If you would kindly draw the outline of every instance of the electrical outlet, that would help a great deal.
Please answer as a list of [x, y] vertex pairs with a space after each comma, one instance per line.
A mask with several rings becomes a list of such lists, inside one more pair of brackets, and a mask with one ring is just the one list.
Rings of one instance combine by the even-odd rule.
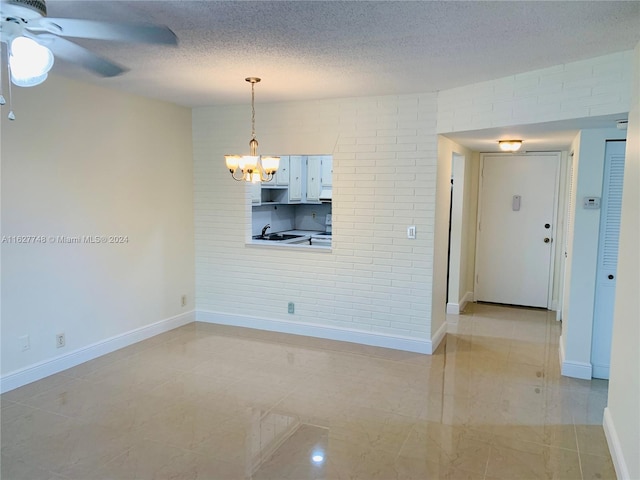
[[288, 305], [288, 313], [290, 314], [294, 314], [295, 310], [295, 306], [294, 302], [289, 302]]
[[407, 238], [410, 239], [415, 239], [416, 237], [416, 226], [414, 225], [407, 227]]
[[184, 307], [187, 305], [187, 295], [183, 294], [181, 297], [181, 306]]
[[316, 212], [312, 212], [312, 218], [315, 219], [317, 215], [317, 214]]
[[30, 340], [29, 335], [24, 335], [19, 337], [19, 339], [21, 347], [21, 351], [26, 351], [30, 349]]
[[56, 346], [57, 348], [61, 348], [65, 346], [66, 342], [64, 333], [58, 333], [60, 334], [56, 334]]

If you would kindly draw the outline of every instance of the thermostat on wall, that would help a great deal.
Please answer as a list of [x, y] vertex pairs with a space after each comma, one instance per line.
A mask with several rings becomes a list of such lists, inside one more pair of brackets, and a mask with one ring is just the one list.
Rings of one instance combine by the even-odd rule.
[[586, 209], [599, 209], [600, 207], [600, 197], [584, 197], [583, 202], [583, 208]]

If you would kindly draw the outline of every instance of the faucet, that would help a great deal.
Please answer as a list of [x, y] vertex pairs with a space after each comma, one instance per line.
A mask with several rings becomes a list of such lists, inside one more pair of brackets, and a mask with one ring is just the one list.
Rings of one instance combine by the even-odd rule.
[[266, 231], [271, 227], [270, 224], [265, 225], [262, 229], [261, 237], [265, 237]]

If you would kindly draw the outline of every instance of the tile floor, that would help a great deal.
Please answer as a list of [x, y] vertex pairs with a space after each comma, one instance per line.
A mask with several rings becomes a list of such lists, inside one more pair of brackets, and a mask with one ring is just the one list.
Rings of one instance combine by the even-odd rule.
[[596, 380], [589, 382], [559, 376], [558, 341], [560, 326], [548, 312], [472, 304], [451, 328], [445, 343], [431, 356], [323, 340], [198, 323], [188, 325], [7, 393], [1, 396], [2, 480], [75, 479], [294, 479], [606, 479], [615, 477], [602, 428], [602, 416], [607, 397], [607, 382]]

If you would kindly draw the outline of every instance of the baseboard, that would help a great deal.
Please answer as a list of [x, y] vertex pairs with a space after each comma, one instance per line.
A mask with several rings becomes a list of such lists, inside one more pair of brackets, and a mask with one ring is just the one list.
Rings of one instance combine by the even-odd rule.
[[427, 353], [433, 354], [445, 337], [447, 333], [447, 322], [444, 322], [437, 331], [433, 337], [431, 341], [431, 350]]
[[[425, 354], [432, 354], [434, 350], [432, 340], [420, 340], [408, 337], [387, 335], [351, 329], [345, 329], [315, 324], [291, 322], [287, 321], [228, 314], [198, 310], [196, 314], [196, 321], [208, 323], [235, 326], [298, 335], [355, 343]], [[443, 332], [446, 332], [446, 324]]]
[[630, 480], [630, 475], [622, 450], [616, 428], [610, 413], [609, 407], [605, 407], [603, 419], [603, 426], [605, 435], [616, 474], [617, 478], [620, 480]]
[[592, 378], [603, 379], [609, 380], [610, 366], [608, 365], [603, 365], [593, 364], [592, 367]]
[[463, 312], [467, 304], [468, 303], [473, 301], [473, 292], [467, 292], [460, 301], [459, 303], [448, 302], [446, 308], [446, 313], [449, 314], [458, 315]]
[[460, 309], [463, 313], [468, 303], [473, 302], [474, 297], [474, 293], [470, 291], [466, 292], [461, 302], [460, 303]]
[[0, 379], [0, 393], [4, 393], [30, 383], [65, 370], [114, 351], [195, 321], [195, 314], [193, 310], [158, 322], [123, 333], [51, 359], [40, 362], [4, 375]]
[[592, 376], [592, 368], [590, 363], [577, 362], [573, 362], [565, 361], [561, 366], [561, 374], [564, 376], [581, 379], [591, 380]]
[[455, 315], [459, 315], [461, 311], [460, 304], [456, 303], [448, 302], [446, 306], [446, 314]]
[[592, 376], [592, 367], [591, 363], [567, 361], [565, 358], [564, 344], [562, 334], [559, 338], [559, 353], [561, 369], [561, 374], [564, 376], [575, 378], [591, 380]]

